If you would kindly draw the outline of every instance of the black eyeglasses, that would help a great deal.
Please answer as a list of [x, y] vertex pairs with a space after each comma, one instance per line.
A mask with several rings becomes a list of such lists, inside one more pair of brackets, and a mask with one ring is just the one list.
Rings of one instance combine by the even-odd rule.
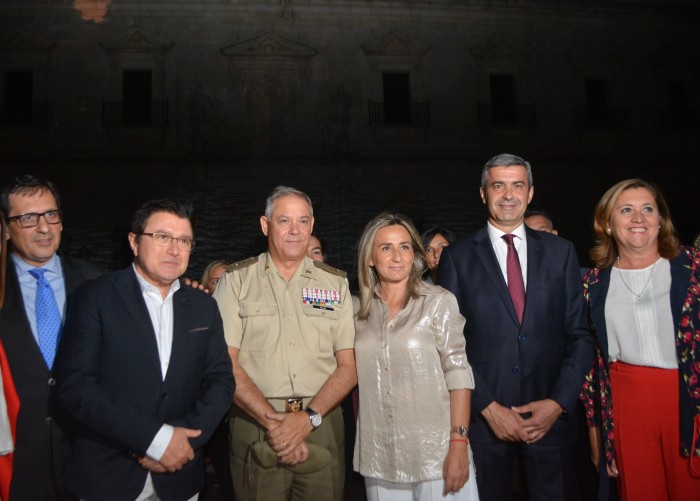
[[191, 238], [177, 237], [163, 233], [153, 232], [145, 232], [138, 235], [145, 235], [150, 237], [156, 245], [163, 247], [168, 247], [174, 239], [177, 243], [178, 247], [183, 250], [192, 251], [195, 245], [195, 241]]
[[15, 219], [21, 227], [26, 228], [34, 227], [38, 225], [41, 216], [43, 216], [48, 224], [59, 224], [62, 220], [62, 210], [50, 210], [43, 213], [29, 213], [8, 217], [7, 220], [9, 222]]

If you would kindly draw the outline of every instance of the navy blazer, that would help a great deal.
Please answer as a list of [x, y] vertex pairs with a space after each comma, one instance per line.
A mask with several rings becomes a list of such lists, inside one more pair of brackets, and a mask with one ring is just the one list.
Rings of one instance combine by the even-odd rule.
[[577, 410], [577, 400], [586, 372], [590, 368], [593, 356], [593, 339], [588, 327], [577, 256], [571, 241], [546, 233], [526, 228], [527, 248], [527, 290], [522, 325], [520, 325], [486, 228], [471, 237], [452, 244], [442, 252], [438, 273], [438, 283], [453, 293], [466, 320], [464, 331], [468, 357], [475, 376], [475, 388], [472, 398], [473, 415], [470, 436], [476, 442], [498, 441], [480, 414], [493, 400], [506, 407], [517, 406], [544, 399], [553, 399], [567, 411], [539, 443], [543, 445], [563, 444], [574, 439], [576, 435], [577, 419], [566, 419]]
[[[14, 455], [10, 499], [44, 499], [51, 494], [58, 495], [62, 489], [62, 476], [70, 452], [69, 431], [70, 427], [67, 420], [53, 409], [50, 413], [50, 394], [54, 381], [39, 348], [28, 321], [21, 289], [13, 259], [9, 255], [6, 264], [6, 280], [5, 301], [0, 316], [0, 333], [20, 401], [16, 432], [16, 449]], [[60, 256], [67, 299], [75, 287], [87, 280], [101, 275], [102, 271], [90, 263], [64, 256]]]
[[84, 499], [115, 501], [135, 498], [143, 489], [147, 473], [133, 456], [143, 456], [163, 423], [202, 430], [202, 435], [189, 441], [196, 452], [195, 458], [176, 473], [153, 474], [154, 487], [160, 498], [166, 500], [186, 500], [199, 491], [204, 483], [203, 447], [231, 405], [234, 386], [231, 362], [224, 339], [222, 322], [216, 302], [202, 291], [183, 285], [173, 296], [174, 320], [172, 350], [168, 371], [163, 381], [155, 333], [132, 266], [81, 286], [72, 295], [62, 341], [55, 365], [60, 403], [79, 423], [66, 481], [67, 488]]

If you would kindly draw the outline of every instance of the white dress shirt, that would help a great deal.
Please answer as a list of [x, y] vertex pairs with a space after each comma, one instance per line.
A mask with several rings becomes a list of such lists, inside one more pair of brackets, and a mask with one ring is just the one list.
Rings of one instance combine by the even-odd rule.
[[[149, 283], [142, 277], [134, 266], [135, 275], [140, 286], [156, 337], [162, 374], [162, 378], [165, 379], [168, 368], [172, 346], [174, 317], [173, 302], [173, 295], [180, 287], [180, 282], [176, 279], [171, 285], [165, 300], [157, 287]], [[147, 450], [147, 455], [157, 461], [161, 459], [172, 437], [174, 428], [170, 425], [164, 423]]]

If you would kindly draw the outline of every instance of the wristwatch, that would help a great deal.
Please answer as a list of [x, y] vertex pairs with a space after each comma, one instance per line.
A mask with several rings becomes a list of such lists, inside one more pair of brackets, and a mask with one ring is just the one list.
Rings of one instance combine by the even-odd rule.
[[468, 427], [463, 425], [460, 425], [455, 427], [451, 428], [451, 432], [456, 433], [465, 438], [467, 438], [468, 434]]
[[308, 415], [312, 426], [315, 431], [319, 426], [320, 426], [322, 422], [322, 418], [321, 414], [315, 411], [309, 407], [306, 407], [304, 410]]

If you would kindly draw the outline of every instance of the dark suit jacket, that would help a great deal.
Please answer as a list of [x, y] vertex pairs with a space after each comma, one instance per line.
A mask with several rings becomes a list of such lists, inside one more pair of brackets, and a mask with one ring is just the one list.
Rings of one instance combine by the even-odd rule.
[[[70, 450], [69, 440], [66, 435], [67, 427], [66, 421], [61, 416], [49, 411], [49, 395], [54, 381], [33, 335], [25, 310], [22, 294], [13, 260], [8, 256], [6, 270], [6, 291], [5, 302], [0, 315], [0, 321], [4, 324], [0, 331], [20, 401], [16, 433], [16, 446], [10, 496], [11, 500], [44, 499], [59, 499], [62, 486], [61, 478]], [[101, 270], [87, 262], [61, 256], [61, 261], [64, 277], [67, 297], [78, 284], [102, 274]]]
[[578, 261], [573, 245], [560, 237], [526, 228], [527, 248], [527, 280], [526, 303], [521, 326], [518, 321], [506, 284], [485, 227], [470, 238], [453, 243], [442, 252], [438, 273], [438, 283], [456, 295], [462, 313], [466, 318], [465, 333], [467, 354], [475, 376], [475, 389], [472, 396], [473, 420], [469, 436], [476, 442], [489, 442], [497, 440], [480, 414], [493, 400], [508, 408], [547, 398], [555, 400], [567, 411], [539, 443], [543, 445], [563, 444], [576, 438], [576, 419], [566, 419], [577, 410], [577, 400], [585, 374], [590, 367], [593, 355], [593, 341], [587, 322]]
[[143, 489], [147, 473], [132, 456], [143, 456], [163, 423], [202, 430], [202, 435], [189, 441], [196, 450], [196, 457], [178, 472], [152, 475], [156, 492], [163, 501], [188, 499], [201, 489], [204, 479], [202, 447], [214, 431], [231, 404], [234, 385], [231, 363], [224, 339], [222, 322], [216, 302], [202, 291], [183, 286], [173, 296], [174, 320], [172, 350], [168, 372], [163, 381], [154, 330], [133, 268], [129, 267], [86, 284], [75, 291], [72, 297], [60, 349], [55, 364], [59, 398], [62, 406], [75, 418], [79, 425], [66, 478], [67, 488], [85, 500], [133, 500]]

